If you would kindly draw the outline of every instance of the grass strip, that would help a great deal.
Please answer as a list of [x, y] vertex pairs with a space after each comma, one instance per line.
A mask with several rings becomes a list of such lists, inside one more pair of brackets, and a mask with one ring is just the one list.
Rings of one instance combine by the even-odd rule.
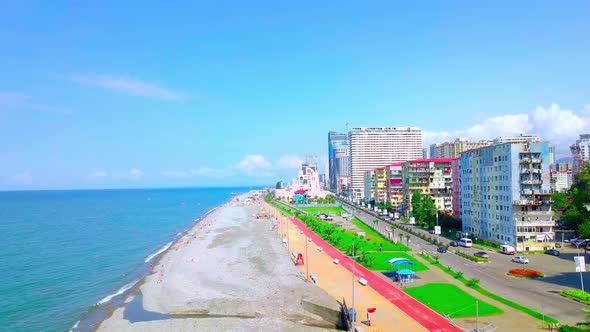
[[[467, 286], [473, 289], [479, 293], [506, 305], [512, 308], [522, 312], [540, 320], [543, 320], [548, 323], [558, 323], [558, 321], [554, 318], [543, 314], [524, 306], [504, 298], [496, 294], [492, 293], [478, 285], [469, 285], [470, 280], [464, 278], [462, 272], [457, 272], [453, 271], [450, 267], [445, 267], [438, 263], [433, 263], [434, 260], [428, 260], [431, 264], [436, 266], [446, 273], [452, 276], [456, 279], [460, 281]], [[427, 255], [420, 254], [421, 258]]]
[[561, 297], [562, 296], [571, 299], [584, 304], [590, 305], [590, 293], [584, 292], [580, 290], [564, 290], [560, 292]]
[[340, 216], [343, 211], [344, 211], [342, 207], [301, 207], [301, 209], [309, 213], [314, 215], [319, 214], [328, 214], [328, 213], [332, 215]]
[[479, 316], [487, 316], [501, 314], [502, 310], [490, 304], [476, 298], [453, 284], [439, 283], [430, 283], [422, 286], [403, 289], [405, 292], [420, 302], [424, 304], [440, 314], [453, 318], [472, 317], [476, 317], [476, 307], [475, 302], [478, 301], [478, 310]]

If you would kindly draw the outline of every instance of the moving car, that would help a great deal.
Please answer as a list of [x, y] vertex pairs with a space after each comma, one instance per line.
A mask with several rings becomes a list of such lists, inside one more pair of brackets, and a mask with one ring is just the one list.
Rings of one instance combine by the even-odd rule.
[[510, 255], [514, 255], [515, 253], [515, 248], [509, 245], [501, 245], [500, 248], [500, 252], [504, 254]]
[[449, 241], [449, 246], [456, 247], [460, 246], [459, 245], [457, 241], [451, 241], [450, 243]]
[[444, 246], [438, 246], [437, 251], [437, 252], [442, 253], [446, 253], [447, 251], [446, 247]]
[[544, 253], [549, 255], [558, 256], [560, 255], [560, 252], [558, 250], [554, 249], [549, 249], [544, 252]]
[[527, 258], [523, 256], [516, 256], [512, 258], [512, 261], [518, 263], [524, 264], [528, 264], [529, 262], [528, 258]]
[[484, 258], [489, 258], [489, 255], [485, 252], [482, 251], [474, 253], [474, 256]]
[[459, 245], [463, 247], [467, 247], [468, 248], [473, 246], [473, 243], [471, 239], [467, 238], [461, 238], [458, 243], [459, 243]]

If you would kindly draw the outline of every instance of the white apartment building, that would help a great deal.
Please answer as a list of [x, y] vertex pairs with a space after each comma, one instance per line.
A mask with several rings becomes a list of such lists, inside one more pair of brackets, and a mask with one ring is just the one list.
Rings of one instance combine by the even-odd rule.
[[430, 158], [458, 158], [462, 152], [492, 145], [492, 141], [487, 140], [475, 141], [470, 141], [460, 138], [458, 138], [453, 141], [436, 144], [432, 144], [429, 149]]
[[541, 142], [540, 137], [536, 135], [524, 135], [522, 134], [518, 136], [508, 137], [500, 137], [496, 138], [492, 141], [494, 145], [495, 144], [514, 143], [514, 144], [529, 143], [536, 143]]
[[570, 171], [565, 171], [563, 172], [553, 172], [551, 173], [552, 179], [552, 184], [553, 186], [552, 190], [556, 192], [565, 192], [569, 190], [573, 184], [573, 173]]
[[590, 160], [590, 134], [581, 134], [576, 142], [570, 146], [570, 150], [572, 154], [573, 159], [573, 175], [577, 174], [580, 170], [582, 164]]
[[397, 162], [419, 159], [422, 157], [422, 150], [423, 138], [421, 129], [414, 127], [360, 127], [352, 128], [348, 133], [348, 139], [350, 147], [351, 194], [353, 200], [364, 200], [365, 192], [364, 178], [365, 172], [370, 170]]
[[516, 247], [518, 251], [541, 250], [554, 247], [554, 223], [551, 210], [549, 160], [549, 145], [545, 142], [529, 143], [507, 143], [463, 152], [459, 161], [460, 179], [460, 203], [463, 231], [469, 235], [500, 244], [509, 244]]

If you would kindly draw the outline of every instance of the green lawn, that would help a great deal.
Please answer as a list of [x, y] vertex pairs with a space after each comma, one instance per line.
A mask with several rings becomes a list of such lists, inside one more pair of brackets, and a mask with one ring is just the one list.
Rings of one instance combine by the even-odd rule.
[[467, 317], [476, 317], [476, 312], [475, 301], [478, 300], [479, 312], [479, 316], [486, 316], [499, 314], [503, 312], [501, 309], [495, 307], [468, 294], [455, 285], [450, 284], [430, 283], [422, 286], [404, 289], [405, 292], [430, 308], [439, 313], [444, 315], [448, 315], [452, 318]]
[[[379, 250], [380, 245], [382, 245], [382, 250], [387, 251], [409, 251], [409, 248], [401, 243], [394, 243], [385, 238], [370, 227], [357, 218], [355, 216], [351, 221], [354, 225], [361, 229], [366, 234], [365, 238], [371, 242], [370, 247], [366, 250]], [[400, 239], [396, 238], [394, 239], [397, 241]]]
[[304, 207], [300, 209], [303, 210], [312, 214], [315, 216], [316, 214], [320, 214], [331, 213], [329, 214], [340, 216], [341, 212], [343, 211], [343, 207]]
[[379, 252], [375, 253], [368, 253], [367, 255], [375, 259], [373, 261], [373, 266], [368, 266], [368, 264], [362, 264], [366, 267], [371, 270], [384, 271], [392, 271], [393, 269], [391, 265], [386, 261], [392, 258], [405, 258], [413, 262], [415, 265], [411, 266], [406, 267], [416, 272], [424, 271], [429, 269], [429, 268], [413, 257], [405, 253], [401, 252]]

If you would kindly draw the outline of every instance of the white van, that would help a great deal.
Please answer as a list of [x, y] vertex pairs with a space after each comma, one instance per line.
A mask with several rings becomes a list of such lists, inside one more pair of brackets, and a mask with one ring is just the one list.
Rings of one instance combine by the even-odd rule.
[[500, 252], [507, 255], [514, 255], [515, 253], [515, 248], [509, 245], [501, 245], [500, 248]]
[[467, 238], [461, 238], [458, 242], [460, 246], [464, 247], [468, 247], [468, 248], [473, 246], [472, 241], [471, 239]]

